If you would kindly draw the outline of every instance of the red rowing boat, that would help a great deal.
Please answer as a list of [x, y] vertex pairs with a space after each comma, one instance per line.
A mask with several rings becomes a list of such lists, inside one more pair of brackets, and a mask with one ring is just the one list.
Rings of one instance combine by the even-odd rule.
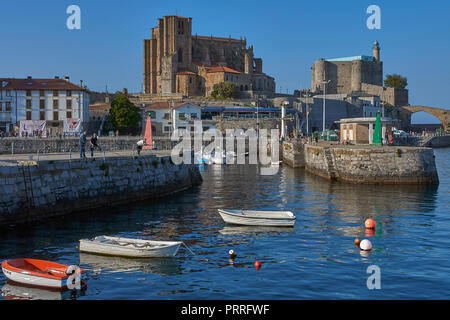
[[6, 260], [2, 262], [2, 270], [6, 277], [11, 281], [27, 285], [29, 285], [50, 288], [58, 288], [63, 289], [67, 288], [67, 281], [71, 275], [76, 273], [78, 269], [80, 273], [85, 272], [74, 265], [69, 266], [49, 261], [23, 258], [16, 259]]

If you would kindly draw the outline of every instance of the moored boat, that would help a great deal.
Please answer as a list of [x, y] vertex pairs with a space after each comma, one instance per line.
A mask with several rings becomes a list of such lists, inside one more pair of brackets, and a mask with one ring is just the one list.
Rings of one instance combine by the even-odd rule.
[[75, 266], [69, 266], [49, 261], [35, 259], [19, 258], [17, 259], [6, 260], [2, 262], [2, 271], [8, 279], [16, 283], [28, 285], [48, 288], [63, 289], [67, 288], [67, 280], [72, 273], [77, 267]]
[[269, 211], [247, 210], [228, 210], [218, 209], [218, 211], [224, 221], [224, 222], [232, 224], [254, 226], [275, 226], [290, 227], [294, 226], [295, 222], [295, 217], [293, 213], [289, 211]]
[[93, 239], [81, 239], [79, 248], [81, 252], [85, 252], [105, 255], [129, 257], [149, 258], [152, 257], [171, 257], [175, 256], [182, 242], [176, 241], [161, 241], [145, 240], [129, 238], [104, 236], [98, 236]]

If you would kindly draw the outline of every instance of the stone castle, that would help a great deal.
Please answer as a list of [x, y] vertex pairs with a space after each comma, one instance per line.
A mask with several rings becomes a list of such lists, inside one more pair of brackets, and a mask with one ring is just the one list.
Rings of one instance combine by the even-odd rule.
[[408, 105], [408, 89], [386, 88], [383, 87], [383, 63], [380, 59], [380, 47], [378, 41], [375, 41], [373, 49], [373, 56], [359, 56], [331, 59], [321, 59], [316, 61], [312, 67], [312, 92], [322, 92], [325, 88], [327, 94], [345, 94], [364, 93], [379, 96], [382, 102], [395, 106], [403, 106]]
[[264, 92], [275, 92], [275, 79], [263, 73], [262, 58], [254, 58], [253, 46], [247, 47], [246, 40], [239, 39], [192, 35], [192, 18], [176, 16], [165, 16], [157, 20], [159, 25], [151, 30], [151, 39], [144, 39], [144, 93], [157, 96], [189, 96], [210, 96], [214, 85], [221, 82], [231, 82], [237, 85], [241, 93]]

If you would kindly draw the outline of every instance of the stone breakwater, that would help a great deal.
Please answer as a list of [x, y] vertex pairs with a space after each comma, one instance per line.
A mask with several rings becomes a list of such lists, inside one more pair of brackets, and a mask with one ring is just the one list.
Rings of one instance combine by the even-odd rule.
[[433, 149], [429, 148], [409, 147], [369, 146], [323, 146], [305, 145], [305, 167], [307, 171], [327, 179], [355, 183], [378, 184], [439, 184]]
[[164, 196], [201, 184], [202, 178], [197, 165], [176, 165], [172, 163], [169, 156], [159, 158], [153, 155], [134, 158], [115, 157], [103, 159], [75, 161], [59, 160], [51, 161], [42, 161], [37, 165], [21, 164], [0, 166], [0, 225], [14, 224], [46, 219], [50, 217], [66, 215], [71, 213], [105, 207]]

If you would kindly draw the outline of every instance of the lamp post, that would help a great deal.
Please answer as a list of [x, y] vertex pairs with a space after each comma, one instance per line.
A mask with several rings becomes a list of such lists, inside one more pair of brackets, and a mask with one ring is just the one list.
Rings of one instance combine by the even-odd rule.
[[326, 102], [326, 87], [331, 81], [332, 80], [325, 81], [325, 79], [321, 82], [324, 86], [324, 90], [323, 103], [323, 126], [322, 135], [326, 134], [325, 133], [325, 124]]
[[286, 108], [289, 104], [289, 100], [288, 102], [287, 100], [283, 102], [281, 112], [281, 138], [284, 139], [285, 137], [285, 120]]

